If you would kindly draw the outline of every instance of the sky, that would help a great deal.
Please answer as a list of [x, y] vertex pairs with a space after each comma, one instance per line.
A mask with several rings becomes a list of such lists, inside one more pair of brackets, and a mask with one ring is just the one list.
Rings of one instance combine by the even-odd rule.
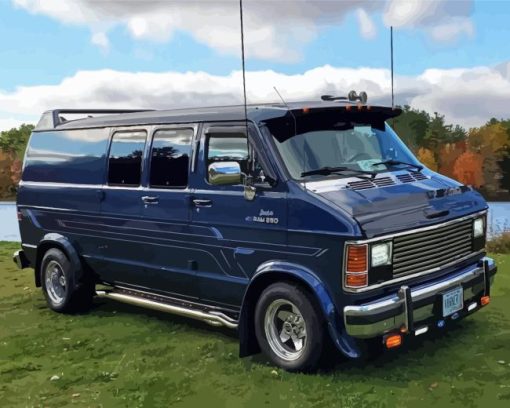
[[[467, 127], [479, 126], [492, 117], [510, 118], [510, 1], [470, 0], [371, 0], [335, 0], [323, 1], [301, 0], [244, 0], [247, 87], [248, 103], [277, 101], [274, 85], [287, 100], [318, 100], [322, 94], [345, 95], [351, 89], [368, 92], [369, 103], [390, 104], [390, 54], [389, 27], [394, 26], [395, 103], [445, 114], [447, 121]], [[238, 0], [166, 1], [102, 0], [0, 0], [0, 131], [26, 122], [35, 123], [44, 110], [56, 108], [166, 108], [234, 104], [242, 102], [239, 6]]]

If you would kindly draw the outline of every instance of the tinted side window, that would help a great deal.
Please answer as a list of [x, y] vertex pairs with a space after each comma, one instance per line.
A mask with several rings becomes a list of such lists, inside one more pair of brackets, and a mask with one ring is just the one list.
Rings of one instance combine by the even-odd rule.
[[104, 177], [104, 163], [107, 152], [109, 133], [107, 129], [86, 129], [82, 130], [51, 131], [43, 132], [33, 132], [27, 150], [25, 165], [22, 180], [27, 181], [71, 183], [76, 184], [102, 184]]
[[191, 155], [191, 143], [193, 136], [193, 129], [171, 129], [166, 130], [159, 130], [154, 135], [151, 153], [150, 187], [167, 188], [186, 187], [188, 183], [188, 175], [189, 163]]
[[143, 152], [145, 147], [146, 137], [146, 132], [142, 131], [136, 131], [132, 132], [118, 132], [113, 135], [109, 158], [108, 180], [108, 184], [112, 185], [129, 186], [139, 186], [141, 181], [141, 173]]
[[249, 156], [247, 139], [245, 135], [233, 133], [229, 134], [213, 133], [208, 136], [207, 147], [208, 145], [207, 154], [207, 166], [214, 162], [221, 161], [235, 161], [239, 163], [243, 173], [248, 173], [248, 162]]

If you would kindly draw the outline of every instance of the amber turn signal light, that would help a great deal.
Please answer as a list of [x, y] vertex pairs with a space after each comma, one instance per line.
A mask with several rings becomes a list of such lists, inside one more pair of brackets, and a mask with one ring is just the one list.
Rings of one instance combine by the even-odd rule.
[[368, 285], [368, 278], [367, 273], [350, 273], [346, 274], [346, 286], [354, 288], [365, 287]]
[[399, 334], [393, 334], [386, 337], [385, 336], [384, 342], [385, 346], [389, 349], [394, 348], [401, 346], [402, 342], [402, 336]]
[[480, 304], [483, 306], [484, 306], [490, 303], [490, 296], [482, 296], [480, 300]]
[[368, 286], [368, 246], [365, 244], [361, 245], [349, 244], [346, 249], [345, 272], [345, 286], [351, 288], [360, 288]]
[[348, 245], [347, 250], [347, 254], [346, 271], [351, 273], [362, 272], [367, 272], [367, 267], [368, 249], [368, 245]]

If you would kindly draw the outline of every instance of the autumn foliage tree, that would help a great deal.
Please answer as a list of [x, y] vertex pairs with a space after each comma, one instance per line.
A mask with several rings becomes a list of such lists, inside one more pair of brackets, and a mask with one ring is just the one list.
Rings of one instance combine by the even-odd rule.
[[464, 184], [471, 185], [476, 188], [480, 188], [484, 183], [483, 171], [481, 171], [483, 163], [483, 157], [478, 153], [467, 151], [459, 156], [455, 162], [453, 170], [453, 176], [459, 181]]
[[0, 198], [12, 198], [14, 194], [21, 177], [22, 164], [22, 160], [29, 137], [34, 127], [33, 125], [23, 124], [21, 126], [6, 131], [0, 132]]
[[426, 148], [422, 147], [423, 148], [419, 148], [417, 155], [419, 161], [425, 165], [425, 166], [434, 171], [438, 171], [438, 166], [434, 156], [434, 153], [430, 150]]
[[467, 143], [472, 151], [477, 153], [481, 156], [483, 161], [481, 168], [485, 182], [484, 189], [490, 192], [496, 192], [500, 187], [500, 181], [503, 177], [501, 163], [505, 158], [507, 154], [507, 148], [510, 144], [510, 138], [508, 130], [501, 122], [493, 119], [483, 126], [479, 128], [472, 129], [469, 131]]

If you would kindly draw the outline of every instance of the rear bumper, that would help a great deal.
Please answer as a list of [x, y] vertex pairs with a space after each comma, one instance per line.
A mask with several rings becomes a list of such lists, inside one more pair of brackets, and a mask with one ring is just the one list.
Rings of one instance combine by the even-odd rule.
[[[442, 279], [411, 288], [403, 286], [394, 295], [363, 304], [343, 307], [344, 321], [347, 333], [351, 336], [359, 338], [367, 338], [376, 337], [394, 331], [413, 332], [421, 326], [439, 322], [441, 320], [456, 319], [480, 308], [480, 297], [490, 294], [490, 289], [497, 267], [492, 259], [485, 257], [479, 263], [463, 269]], [[464, 308], [451, 316], [443, 318], [442, 311], [441, 294], [457, 286], [463, 286]]]
[[24, 269], [30, 267], [30, 262], [27, 257], [24, 251], [22, 250], [17, 250], [13, 255], [13, 259], [14, 263], [18, 266], [19, 269]]

